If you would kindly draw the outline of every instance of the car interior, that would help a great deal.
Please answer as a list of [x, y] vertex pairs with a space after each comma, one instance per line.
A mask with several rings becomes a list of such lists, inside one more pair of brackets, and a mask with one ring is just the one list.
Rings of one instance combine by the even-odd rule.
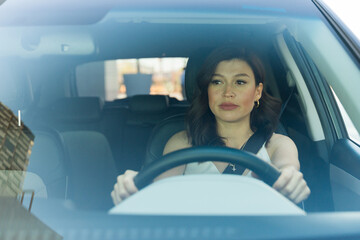
[[[285, 134], [292, 138], [298, 147], [301, 170], [312, 192], [310, 198], [303, 203], [306, 212], [333, 211], [334, 207], [329, 174], [329, 151], [323, 124], [307, 84], [295, 61], [292, 52], [292, 44], [300, 43], [293, 37], [299, 29], [285, 26], [273, 16], [259, 20], [239, 19], [240, 24], [222, 23], [213, 24], [191, 23], [163, 23], [160, 18], [142, 22], [130, 21], [125, 17], [112, 18], [108, 15], [99, 22], [93, 25], [37, 27], [30, 29], [17, 29], [8, 39], [22, 39], [21, 46], [12, 47], [23, 57], [13, 57], [3, 56], [0, 65], [1, 76], [0, 83], [0, 100], [15, 112], [22, 110], [22, 119], [35, 135], [35, 140], [27, 171], [35, 174], [42, 179], [42, 183], [35, 185], [27, 178], [24, 186], [37, 192], [45, 187], [48, 200], [53, 199], [70, 202], [73, 209], [106, 211], [113, 206], [110, 194], [118, 175], [123, 173], [128, 169], [139, 171], [147, 164], [160, 158], [166, 141], [174, 134], [184, 128], [184, 118], [196, 91], [196, 75], [204, 59], [210, 50], [218, 46], [229, 43], [249, 46], [255, 49], [264, 63], [266, 71], [266, 91], [281, 100], [283, 105], [278, 132]], [[140, 94], [110, 101], [106, 100], [101, 96], [80, 96], [78, 90], [76, 68], [88, 63], [119, 59], [151, 58], [176, 57], [188, 58], [185, 74], [185, 100], [181, 100], [165, 95]], [[34, 212], [42, 200], [35, 194], [33, 206]], [[59, 35], [56, 31], [62, 28], [63, 32]]]

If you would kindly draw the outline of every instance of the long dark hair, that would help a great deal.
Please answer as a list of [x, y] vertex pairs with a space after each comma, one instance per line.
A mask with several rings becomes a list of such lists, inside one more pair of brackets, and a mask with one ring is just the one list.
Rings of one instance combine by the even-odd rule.
[[[195, 97], [188, 112], [186, 120], [187, 130], [187, 135], [191, 144], [195, 146], [209, 145], [216, 146], [223, 146], [226, 144], [218, 134], [216, 122], [214, 114], [210, 110], [208, 102], [208, 86], [211, 80], [217, 66], [220, 62], [235, 59], [243, 60], [249, 65], [254, 73], [256, 85], [257, 87], [260, 82], [264, 84], [265, 76], [265, 71], [262, 62], [256, 54], [248, 49], [235, 46], [224, 46], [216, 49], [208, 55], [201, 68], [197, 77], [197, 88]], [[271, 96], [264, 90], [265, 86], [264, 85], [258, 108], [254, 107], [250, 115], [250, 126], [252, 131], [254, 132], [261, 129], [265, 135], [266, 141], [268, 141], [275, 130], [279, 120], [279, 115], [281, 107], [281, 101]]]

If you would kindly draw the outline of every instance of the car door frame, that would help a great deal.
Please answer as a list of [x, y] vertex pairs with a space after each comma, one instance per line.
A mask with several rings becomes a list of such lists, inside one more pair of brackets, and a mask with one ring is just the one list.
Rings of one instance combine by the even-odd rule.
[[[317, 67], [300, 43], [295, 40], [288, 31], [284, 31], [284, 38], [291, 53], [308, 87], [320, 118], [324, 131], [326, 147], [328, 153], [329, 173], [329, 179], [331, 184], [332, 198], [334, 205], [334, 210], [342, 211], [346, 210], [349, 211], [360, 210], [360, 146], [349, 137], [341, 112], [334, 96], [330, 86], [322, 75]], [[359, 67], [359, 60], [358, 49], [354, 50], [355, 45], [350, 41], [351, 37], [344, 41], [346, 31], [342, 31], [340, 37], [344, 42], [344, 46], [348, 47], [349, 52], [353, 54], [353, 59], [358, 61], [357, 64]]]

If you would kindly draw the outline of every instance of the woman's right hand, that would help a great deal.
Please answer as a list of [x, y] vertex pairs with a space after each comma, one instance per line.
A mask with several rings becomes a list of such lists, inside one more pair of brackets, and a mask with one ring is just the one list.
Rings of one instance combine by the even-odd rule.
[[134, 178], [138, 173], [138, 172], [131, 170], [126, 170], [124, 174], [118, 176], [117, 178], [117, 182], [114, 186], [114, 190], [111, 192], [111, 196], [114, 204], [116, 205], [120, 203], [122, 201], [138, 191], [137, 187], [136, 187], [134, 182]]

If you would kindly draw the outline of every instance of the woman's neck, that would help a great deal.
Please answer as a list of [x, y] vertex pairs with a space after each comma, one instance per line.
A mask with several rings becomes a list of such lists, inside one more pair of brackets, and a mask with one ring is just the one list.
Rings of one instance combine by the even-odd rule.
[[224, 122], [217, 122], [217, 128], [219, 136], [224, 138], [226, 146], [239, 149], [244, 145], [251, 136], [253, 132], [250, 127], [250, 122], [248, 121], [246, 122], [238, 122], [234, 123]]

